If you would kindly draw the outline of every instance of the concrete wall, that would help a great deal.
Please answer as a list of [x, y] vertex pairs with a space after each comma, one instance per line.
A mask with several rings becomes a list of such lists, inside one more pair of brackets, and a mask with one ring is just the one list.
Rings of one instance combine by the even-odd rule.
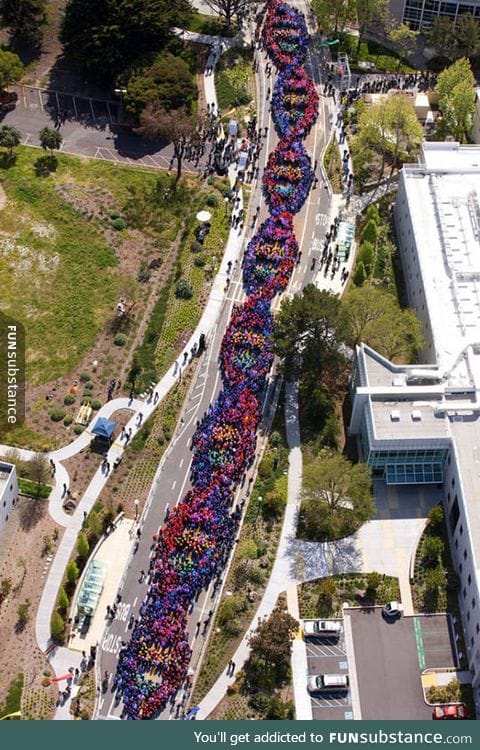
[[18, 488], [16, 472], [16, 467], [11, 464], [6, 464], [0, 461], [0, 473], [8, 473], [8, 479], [1, 485], [3, 485], [0, 489], [0, 533], [1, 533], [7, 522], [12, 509], [18, 497]]

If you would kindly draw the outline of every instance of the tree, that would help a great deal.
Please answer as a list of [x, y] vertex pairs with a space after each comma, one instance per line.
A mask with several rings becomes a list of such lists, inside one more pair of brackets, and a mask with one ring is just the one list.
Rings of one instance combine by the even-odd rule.
[[352, 464], [343, 455], [327, 450], [323, 450], [306, 464], [303, 475], [301, 513], [303, 524], [307, 537], [321, 540], [344, 537], [352, 533], [363, 523], [371, 519], [375, 510], [371, 486], [371, 468], [364, 463]]
[[89, 544], [87, 538], [83, 532], [80, 532], [78, 536], [77, 543], [77, 551], [79, 558], [84, 559], [88, 556], [89, 548]]
[[313, 12], [317, 18], [321, 28], [326, 35], [332, 33], [335, 35], [344, 31], [347, 24], [355, 18], [355, 10], [356, 0], [312, 0], [311, 6]]
[[456, 44], [459, 54], [471, 58], [478, 54], [480, 46], [480, 26], [477, 19], [470, 13], [461, 13], [457, 19], [456, 30]]
[[285, 680], [289, 671], [292, 636], [298, 631], [298, 622], [287, 612], [277, 606], [268, 618], [261, 619], [256, 629], [249, 637], [250, 655], [245, 670], [249, 683], [258, 688], [271, 688], [280, 686]]
[[368, 219], [365, 224], [362, 230], [361, 234], [361, 238], [362, 242], [366, 242], [370, 243], [373, 247], [375, 246], [378, 238], [378, 223], [373, 219]]
[[65, 623], [62, 617], [59, 612], [55, 611], [52, 614], [50, 624], [50, 629], [51, 635], [53, 639], [59, 639], [62, 635], [65, 629]]
[[421, 142], [423, 135], [422, 127], [417, 119], [414, 107], [411, 102], [405, 94], [400, 93], [388, 96], [380, 102], [363, 111], [359, 119], [358, 133], [354, 138], [360, 148], [371, 148], [381, 156], [381, 163], [379, 179], [383, 178], [387, 157], [391, 160], [391, 175], [396, 166], [409, 154], [417, 150]]
[[444, 551], [444, 544], [441, 538], [436, 536], [427, 536], [424, 541], [423, 546], [423, 552], [422, 559], [425, 566], [429, 568], [436, 567], [440, 558]]
[[437, 594], [439, 589], [445, 585], [445, 576], [444, 572], [441, 567], [437, 567], [426, 571], [424, 579], [425, 589], [427, 595]]
[[357, 263], [355, 270], [353, 274], [352, 279], [354, 286], [359, 288], [363, 286], [363, 285], [367, 279], [367, 273], [363, 261], [359, 260]]
[[360, 288], [351, 288], [341, 300], [348, 323], [347, 343], [353, 347], [364, 342], [389, 359], [396, 358], [402, 358], [410, 361], [423, 346], [423, 340], [419, 321], [412, 310], [408, 309], [401, 310], [395, 297], [388, 291], [377, 286], [370, 285]]
[[248, 13], [249, 9], [257, 4], [258, 0], [204, 0], [204, 4], [220, 16], [225, 19], [225, 30], [228, 31], [230, 27], [233, 16], [237, 16], [238, 21]]
[[[417, 42], [418, 34], [410, 28], [407, 24], [402, 23], [395, 26], [389, 33], [389, 38], [398, 49], [403, 57], [407, 57], [413, 54], [415, 50]], [[400, 67], [401, 61], [399, 58], [398, 67]]]
[[369, 26], [374, 25], [377, 29], [381, 26], [387, 24], [389, 20], [388, 4], [388, 0], [355, 0], [356, 12], [359, 32], [357, 50], [360, 50], [360, 46], [364, 39]]
[[376, 597], [377, 591], [383, 580], [383, 575], [375, 571], [369, 572], [366, 577], [366, 594], [373, 599], [377, 598]]
[[441, 527], [443, 523], [444, 519], [444, 513], [443, 506], [440, 504], [432, 507], [429, 512], [428, 517], [430, 523], [430, 527], [437, 532]]
[[40, 142], [42, 149], [50, 151], [50, 155], [53, 159], [53, 155], [54, 150], [58, 150], [63, 142], [63, 137], [59, 131], [55, 129], [45, 127], [40, 130], [39, 134]]
[[0, 147], [7, 149], [8, 156], [12, 157], [14, 153], [14, 149], [20, 144], [21, 140], [21, 135], [19, 131], [13, 126], [5, 125], [0, 128]]
[[189, 111], [192, 103], [198, 92], [191, 72], [187, 64], [183, 59], [168, 52], [165, 52], [155, 58], [153, 64], [138, 74], [131, 77], [128, 82], [125, 100], [127, 110], [138, 118], [148, 103], [156, 102], [166, 110], [177, 109], [184, 107]]
[[28, 463], [28, 473], [31, 480], [36, 483], [37, 487], [37, 498], [41, 488], [46, 482], [49, 476], [49, 465], [45, 456], [43, 453], [37, 452], [33, 456]]
[[62, 585], [59, 590], [57, 600], [57, 604], [58, 610], [62, 613], [66, 613], [69, 605], [69, 600], [66, 591]]
[[443, 15], [439, 15], [434, 18], [432, 26], [430, 30], [426, 32], [426, 38], [427, 44], [435, 49], [439, 56], [451, 59], [455, 56], [457, 47], [455, 27], [453, 20]]
[[361, 244], [359, 249], [357, 261], [359, 265], [362, 264], [364, 268], [367, 279], [371, 276], [374, 269], [375, 261], [375, 246], [370, 242], [365, 241]]
[[446, 132], [462, 143], [466, 141], [472, 125], [472, 120], [475, 109], [475, 79], [469, 61], [465, 58], [461, 58], [439, 74], [435, 90], [439, 97], [439, 107], [442, 113], [443, 125]]
[[111, 81], [121, 72], [128, 69], [133, 63], [153, 52], [163, 49], [170, 35], [170, 28], [174, 26], [182, 26], [188, 19], [191, 13], [191, 6], [188, 0], [68, 0], [62, 24], [60, 36], [66, 56], [75, 64], [82, 68], [87, 78]]
[[316, 383], [327, 370], [334, 371], [344, 364], [344, 357], [339, 351], [339, 345], [344, 342], [347, 329], [340, 299], [336, 295], [309, 284], [300, 295], [284, 300], [277, 318], [274, 334], [275, 351], [282, 361], [282, 369], [287, 378], [303, 377], [307, 382]]
[[45, 13], [46, 0], [0, 0], [0, 24], [9, 30], [13, 43], [19, 40], [30, 43], [38, 43], [42, 26], [46, 24], [46, 11]]
[[4, 90], [6, 86], [16, 83], [21, 77], [23, 73], [24, 67], [20, 59], [16, 54], [0, 49], [0, 90]]
[[79, 569], [74, 561], [69, 561], [66, 568], [66, 574], [67, 580], [70, 584], [74, 584], [77, 580], [79, 576]]
[[174, 191], [181, 176], [183, 160], [188, 149], [199, 142], [200, 132], [200, 122], [187, 112], [185, 108], [168, 111], [157, 102], [150, 102], [140, 116], [141, 127], [137, 130], [146, 138], [154, 140], [160, 138], [164, 138], [173, 145], [175, 159], [177, 163], [176, 176], [173, 187]]

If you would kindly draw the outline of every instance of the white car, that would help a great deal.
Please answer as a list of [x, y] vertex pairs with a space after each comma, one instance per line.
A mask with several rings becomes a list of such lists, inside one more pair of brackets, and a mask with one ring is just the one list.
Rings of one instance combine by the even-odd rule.
[[339, 637], [342, 632], [342, 625], [340, 621], [336, 620], [305, 620], [303, 626], [304, 637], [319, 637], [324, 636], [335, 637]]
[[403, 612], [403, 607], [401, 603], [397, 601], [391, 601], [384, 605], [383, 610], [383, 615], [388, 618], [393, 618], [400, 617]]
[[326, 674], [324, 675], [310, 675], [307, 681], [307, 688], [310, 693], [316, 693], [323, 692], [328, 693], [339, 692], [346, 693], [349, 689], [349, 678], [347, 674]]

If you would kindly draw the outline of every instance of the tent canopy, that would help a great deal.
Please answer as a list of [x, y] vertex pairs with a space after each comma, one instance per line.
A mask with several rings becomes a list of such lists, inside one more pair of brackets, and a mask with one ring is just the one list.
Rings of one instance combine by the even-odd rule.
[[111, 437], [116, 426], [116, 422], [105, 418], [99, 418], [96, 423], [91, 433], [100, 437], [108, 439]]

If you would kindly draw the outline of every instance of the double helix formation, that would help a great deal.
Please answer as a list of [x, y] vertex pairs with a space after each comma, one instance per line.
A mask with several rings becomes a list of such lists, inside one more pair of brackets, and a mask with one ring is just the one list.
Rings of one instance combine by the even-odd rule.
[[221, 344], [220, 359], [223, 388], [194, 433], [191, 478], [191, 489], [171, 513], [159, 533], [150, 567], [150, 583], [129, 643], [120, 652], [115, 682], [123, 700], [123, 719], [148, 719], [157, 715], [189, 680], [188, 671], [191, 654], [187, 628], [189, 612], [199, 594], [224, 568], [238, 530], [240, 510], [231, 511], [235, 490], [254, 460], [257, 432], [261, 417], [261, 397], [273, 359], [273, 330], [272, 299], [286, 288], [298, 257], [298, 246], [293, 229], [293, 217], [305, 202], [314, 177], [310, 159], [302, 142], [318, 117], [318, 94], [303, 66], [308, 49], [308, 36], [304, 14], [280, 0], [268, 2], [263, 28], [263, 43], [272, 62], [279, 72], [273, 91], [271, 113], [279, 139], [278, 145], [269, 156], [263, 178], [262, 190], [270, 213], [246, 248], [243, 261], [243, 282], [247, 298], [243, 304], [235, 307]]

